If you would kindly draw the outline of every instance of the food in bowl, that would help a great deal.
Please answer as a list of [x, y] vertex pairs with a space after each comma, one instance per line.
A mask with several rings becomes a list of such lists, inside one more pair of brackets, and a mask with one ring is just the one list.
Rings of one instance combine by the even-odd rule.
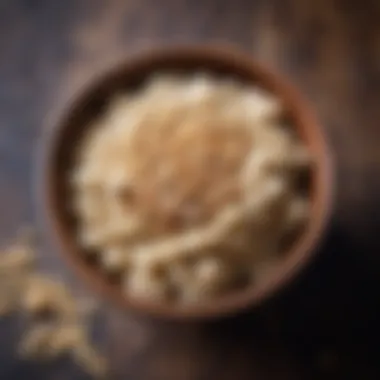
[[188, 304], [207, 301], [261, 281], [262, 275], [269, 268], [274, 268], [284, 252], [283, 242], [291, 235], [295, 240], [308, 220], [310, 203], [309, 196], [298, 190], [297, 179], [312, 163], [312, 156], [286, 117], [286, 111], [280, 99], [261, 88], [247, 85], [231, 79], [218, 78], [201, 73], [191, 76], [160, 74], [150, 78], [137, 91], [114, 95], [77, 147], [75, 164], [71, 172], [71, 207], [76, 218], [78, 230], [77, 239], [84, 252], [93, 258], [105, 273], [117, 279], [127, 296], [161, 302]]

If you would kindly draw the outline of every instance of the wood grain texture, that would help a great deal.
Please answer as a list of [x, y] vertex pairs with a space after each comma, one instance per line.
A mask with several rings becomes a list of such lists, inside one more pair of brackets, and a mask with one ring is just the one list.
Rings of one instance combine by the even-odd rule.
[[[379, 321], [380, 317], [380, 245], [377, 232], [380, 221], [380, 4], [378, 0], [159, 0], [2, 0], [0, 4], [0, 211], [0, 236], [5, 242], [21, 224], [34, 220], [32, 188], [32, 164], [35, 144], [43, 130], [44, 119], [53, 107], [69, 97], [78, 85], [105, 63], [143, 47], [186, 42], [229, 43], [252, 53], [255, 58], [289, 76], [313, 103], [333, 148], [337, 172], [336, 205], [332, 226], [316, 262], [303, 276], [279, 297], [253, 313], [210, 324], [174, 325], [145, 320], [116, 311], [109, 305], [103, 309], [105, 321], [98, 326], [111, 361], [115, 379], [157, 380], [308, 379], [380, 379]], [[12, 360], [12, 349], [19, 330], [12, 320], [1, 323], [0, 379], [26, 379], [32, 375], [44, 379], [82, 378], [76, 370], [65, 367], [44, 369]], [[44, 256], [44, 266], [61, 272], [61, 262], [48, 243]]]

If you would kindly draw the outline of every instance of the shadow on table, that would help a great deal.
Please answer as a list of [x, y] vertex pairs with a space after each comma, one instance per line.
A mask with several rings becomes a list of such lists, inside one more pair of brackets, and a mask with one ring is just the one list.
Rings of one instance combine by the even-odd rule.
[[210, 326], [209, 333], [224, 340], [229, 346], [243, 345], [249, 350], [265, 352], [270, 356], [271, 348], [279, 347], [288, 354], [293, 356], [309, 376], [336, 376], [341, 377], [349, 376], [367, 380], [380, 378], [380, 348], [379, 344], [380, 332], [380, 278], [377, 271], [366, 262], [361, 255], [361, 247], [357, 247], [348, 236], [344, 236], [337, 225], [333, 225], [315, 261], [301, 277], [289, 289], [255, 313], [249, 313], [214, 324]]
[[158, 328], [155, 347], [162, 347], [166, 354], [160, 354], [163, 358], [180, 357], [179, 351], [183, 352], [183, 357], [191, 357], [190, 362], [204, 369], [199, 371], [207, 379], [204, 368], [208, 368], [209, 378], [249, 380], [255, 375], [260, 379], [287, 379], [354, 378], [367, 380], [380, 378], [380, 350], [378, 340], [380, 336], [380, 280], [375, 269], [362, 259], [360, 249], [351, 240], [349, 236], [344, 236], [337, 225], [334, 224], [314, 262], [299, 279], [281, 294], [254, 312], [250, 312], [213, 323], [182, 325], [174, 326], [165, 324]]

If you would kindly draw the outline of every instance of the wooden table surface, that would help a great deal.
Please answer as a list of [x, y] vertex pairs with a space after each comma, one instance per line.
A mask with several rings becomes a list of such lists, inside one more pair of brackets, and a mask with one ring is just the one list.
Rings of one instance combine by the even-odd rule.
[[[3, 242], [12, 237], [20, 225], [34, 221], [33, 176], [33, 157], [45, 117], [53, 107], [67, 97], [80, 82], [108, 60], [140, 48], [178, 42], [226, 42], [246, 50], [259, 60], [289, 76], [313, 103], [332, 145], [337, 168], [337, 184], [334, 216], [330, 231], [315, 263], [283, 294], [254, 312], [227, 320], [207, 324], [175, 325], [145, 320], [119, 312], [110, 305], [105, 306], [97, 327], [98, 339], [110, 358], [115, 379], [148, 380], [226, 380], [342, 379], [379, 380], [380, 373], [380, 206], [380, 2], [375, 0], [110, 0], [1, 0], [0, 6], [0, 236]], [[15, 342], [20, 332], [12, 319], [0, 323], [0, 379], [85, 379], [76, 369], [64, 365], [45, 368], [15, 359]], [[80, 286], [70, 275], [46, 237], [43, 266], [67, 276], [74, 286]]]

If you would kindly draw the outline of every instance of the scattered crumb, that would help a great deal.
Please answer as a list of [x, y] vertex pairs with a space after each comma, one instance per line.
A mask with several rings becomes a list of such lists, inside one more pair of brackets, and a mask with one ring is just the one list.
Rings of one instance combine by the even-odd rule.
[[36, 274], [35, 275], [31, 275], [27, 282], [27, 286], [22, 296], [21, 306], [24, 310], [32, 315], [37, 316], [40, 314], [47, 313], [53, 314], [64, 320], [73, 319], [78, 315], [77, 301], [73, 298], [64, 283], [61, 283], [54, 279], [44, 275]]
[[16, 242], [10, 246], [5, 249], [1, 254], [0, 265], [0, 274], [3, 276], [10, 276], [16, 274], [21, 271], [30, 269], [33, 265], [35, 261], [35, 257], [31, 248], [20, 243], [21, 242]]
[[75, 345], [73, 352], [73, 359], [80, 367], [86, 368], [87, 372], [95, 378], [100, 379], [105, 379], [108, 373], [108, 368], [107, 363], [104, 357], [97, 352], [92, 345], [88, 344], [88, 342], [82, 342], [82, 345]]
[[51, 276], [38, 272], [35, 266], [36, 263], [35, 234], [31, 228], [22, 230], [17, 240], [0, 252], [0, 317], [21, 314], [26, 317], [26, 329], [18, 346], [18, 352], [21, 357], [28, 360], [51, 361], [67, 356], [76, 362], [82, 369], [94, 378], [105, 378], [107, 371], [106, 359], [99, 353], [93, 345], [88, 330], [89, 318], [97, 309], [98, 304], [94, 299], [74, 297], [65, 283]]
[[54, 358], [56, 352], [53, 352], [50, 343], [57, 327], [53, 324], [40, 324], [42, 325], [33, 326], [25, 333], [19, 345], [18, 350], [20, 356], [26, 359], [42, 360], [46, 360]]

